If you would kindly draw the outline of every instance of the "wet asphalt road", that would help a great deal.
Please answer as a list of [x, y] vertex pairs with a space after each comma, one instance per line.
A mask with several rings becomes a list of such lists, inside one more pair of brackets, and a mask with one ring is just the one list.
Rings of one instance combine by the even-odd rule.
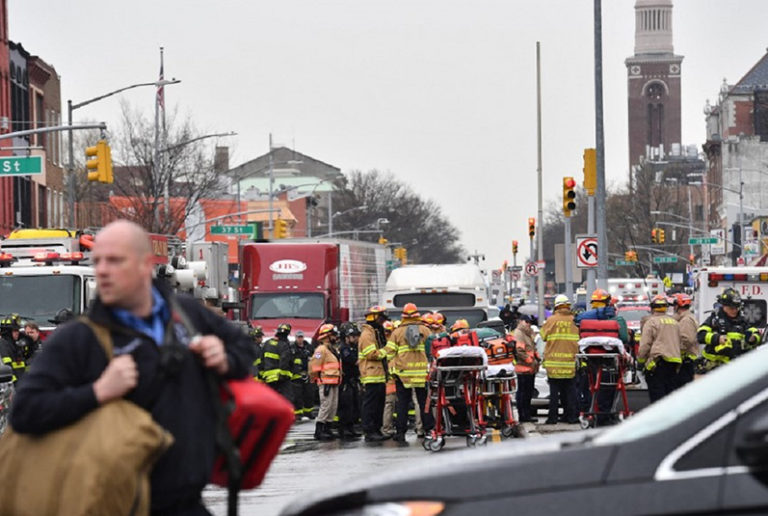
[[[275, 516], [290, 502], [332, 487], [336, 489], [351, 481], [358, 481], [373, 477], [382, 471], [391, 471], [401, 467], [411, 467], [430, 460], [433, 455], [425, 451], [413, 432], [409, 431], [407, 444], [397, 443], [390, 440], [382, 443], [366, 443], [361, 440], [349, 442], [318, 442], [313, 439], [314, 421], [305, 421], [294, 425], [283, 445], [283, 449], [273, 462], [262, 485], [256, 489], [240, 493], [239, 513], [244, 516]], [[211, 486], [204, 491], [204, 501], [209, 510], [217, 516], [226, 516], [227, 494], [225, 489]], [[546, 438], [547, 433], [579, 430], [578, 425], [559, 424], [552, 426], [536, 425], [525, 423], [529, 439]], [[461, 437], [447, 438], [445, 447], [439, 454], [466, 449], [466, 440]], [[502, 441], [497, 433], [488, 438], [488, 447]]]

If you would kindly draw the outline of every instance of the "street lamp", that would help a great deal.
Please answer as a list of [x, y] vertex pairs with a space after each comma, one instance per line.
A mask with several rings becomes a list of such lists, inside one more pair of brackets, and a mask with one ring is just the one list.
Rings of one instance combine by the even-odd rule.
[[331, 215], [329, 219], [329, 230], [328, 237], [333, 237], [333, 228], [332, 223], [333, 219], [340, 216], [354, 211], [359, 210], [367, 209], [367, 205], [362, 205], [348, 209], [341, 212], [337, 212]]
[[274, 190], [274, 166], [282, 164], [291, 165], [301, 164], [304, 162], [297, 160], [288, 160], [275, 163], [272, 158], [272, 150], [270, 147], [269, 160], [269, 164], [256, 170], [250, 171], [246, 174], [237, 174], [237, 186], [236, 195], [238, 211], [241, 211], [241, 194], [240, 183], [244, 178], [253, 176], [260, 173], [269, 170], [269, 192], [268, 196], [269, 206], [269, 230], [271, 231], [273, 227], [273, 196], [275, 195]]
[[[68, 101], [68, 118], [67, 125], [71, 128], [72, 124], [72, 112], [77, 109], [127, 90], [145, 86], [151, 86], [160, 87], [168, 85], [181, 83], [181, 81], [174, 78], [170, 80], [160, 80], [151, 82], [139, 83], [124, 87], [73, 105], [71, 98]], [[69, 180], [68, 190], [68, 203], [70, 224], [74, 227], [76, 226], [75, 215], [75, 199], [74, 156], [72, 129], [68, 130], [69, 141], [68, 150], [69, 155], [67, 176]]]

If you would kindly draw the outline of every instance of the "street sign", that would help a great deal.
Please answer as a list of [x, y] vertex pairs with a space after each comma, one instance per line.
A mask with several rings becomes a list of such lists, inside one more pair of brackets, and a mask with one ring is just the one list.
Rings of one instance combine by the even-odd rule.
[[688, 239], [688, 245], [709, 244], [718, 244], [718, 238], [714, 237], [692, 237]]
[[676, 256], [656, 256], [658, 257], [653, 257], [653, 263], [661, 264], [662, 263], [677, 263], [678, 259]]
[[523, 268], [519, 265], [514, 265], [516, 266], [511, 266], [510, 265], [509, 270], [515, 272], [513, 271], [521, 272]]
[[220, 226], [211, 226], [210, 231], [211, 235], [252, 235], [254, 232], [254, 225], [222, 225]]
[[512, 271], [511, 274], [511, 280], [513, 281], [519, 281], [521, 276], [519, 271]]
[[28, 157], [10, 157], [0, 158], [0, 176], [33, 175], [42, 173], [42, 156], [30, 156]]
[[580, 268], [593, 268], [598, 266], [598, 243], [597, 236], [593, 235], [576, 235], [576, 244], [577, 266]]
[[528, 276], [533, 277], [538, 276], [539, 272], [539, 267], [537, 262], [534, 262], [530, 261], [525, 264], [525, 274]]
[[616, 265], [619, 266], [633, 266], [637, 264], [637, 262], [632, 261], [620, 260], [616, 260]]

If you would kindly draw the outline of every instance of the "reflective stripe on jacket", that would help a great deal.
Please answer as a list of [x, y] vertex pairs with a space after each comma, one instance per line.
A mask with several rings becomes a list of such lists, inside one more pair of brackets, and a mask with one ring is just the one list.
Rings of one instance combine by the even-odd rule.
[[385, 343], [379, 341], [379, 334], [374, 327], [368, 324], [363, 324], [361, 334], [358, 343], [358, 365], [360, 373], [360, 382], [364, 384], [385, 383], [387, 379], [385, 372], [384, 361], [386, 357]]
[[267, 383], [273, 383], [282, 380], [289, 380], [293, 377], [292, 370], [290, 345], [287, 340], [279, 339], [271, 339], [263, 343], [263, 349], [260, 373], [262, 380]]
[[699, 347], [697, 339], [698, 324], [688, 309], [675, 314], [675, 319], [679, 322], [681, 358], [686, 359], [695, 360], [699, 355]]
[[573, 321], [574, 317], [568, 309], [559, 309], [547, 319], [541, 330], [540, 334], [545, 341], [543, 365], [549, 378], [562, 379], [567, 379], [575, 377], [575, 356], [578, 351], [579, 330]]
[[528, 333], [518, 326], [514, 331], [515, 347], [515, 359], [516, 361], [515, 370], [517, 374], [534, 374], [538, 369], [537, 355], [532, 337], [532, 330]]
[[[406, 320], [392, 332], [386, 347], [388, 353], [393, 355], [389, 365], [391, 375], [399, 377], [405, 388], [420, 387], [425, 387], [428, 371], [428, 363], [425, 351], [425, 340], [432, 333], [417, 319]], [[421, 338], [416, 347], [411, 347], [406, 340], [406, 333], [412, 325], [417, 325]]]
[[337, 385], [341, 383], [341, 362], [338, 354], [333, 348], [331, 344], [322, 343], [316, 349], [309, 363], [309, 376], [311, 381], [319, 384], [328, 385]]
[[654, 312], [643, 327], [640, 345], [637, 357], [639, 363], [644, 364], [645, 369], [649, 371], [653, 370], [659, 360], [678, 364], [682, 362], [680, 354], [680, 335], [678, 323], [675, 319], [665, 313]]
[[[760, 344], [760, 338], [759, 331], [754, 327], [750, 327], [739, 311], [736, 318], [729, 318], [722, 307], [708, 317], [700, 327], [697, 336], [698, 342], [705, 345], [702, 355], [714, 365], [726, 364], [732, 359], [752, 349]], [[721, 335], [726, 337], [725, 342], [720, 342]]]

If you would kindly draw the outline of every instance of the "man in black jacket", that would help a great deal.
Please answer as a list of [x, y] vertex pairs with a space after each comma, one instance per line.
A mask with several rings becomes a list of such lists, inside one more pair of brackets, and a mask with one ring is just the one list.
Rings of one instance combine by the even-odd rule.
[[[61, 327], [46, 340], [46, 350], [36, 360], [16, 393], [10, 423], [18, 433], [43, 434], [72, 423], [100, 405], [123, 396], [150, 411], [154, 419], [174, 436], [175, 442], [156, 464], [151, 475], [152, 514], [208, 514], [201, 501], [201, 492], [209, 480], [216, 454], [214, 404], [206, 377], [206, 368], [223, 378], [242, 378], [248, 376], [253, 359], [247, 335], [191, 298], [173, 295], [164, 283], [152, 283], [153, 255], [147, 234], [138, 225], [125, 221], [117, 221], [105, 227], [96, 237], [93, 256], [99, 296], [91, 306], [88, 316], [94, 323], [110, 328], [115, 356], [109, 361], [91, 329], [84, 323], [72, 322]], [[192, 323], [195, 335], [190, 335], [179, 316], [181, 310]]]

